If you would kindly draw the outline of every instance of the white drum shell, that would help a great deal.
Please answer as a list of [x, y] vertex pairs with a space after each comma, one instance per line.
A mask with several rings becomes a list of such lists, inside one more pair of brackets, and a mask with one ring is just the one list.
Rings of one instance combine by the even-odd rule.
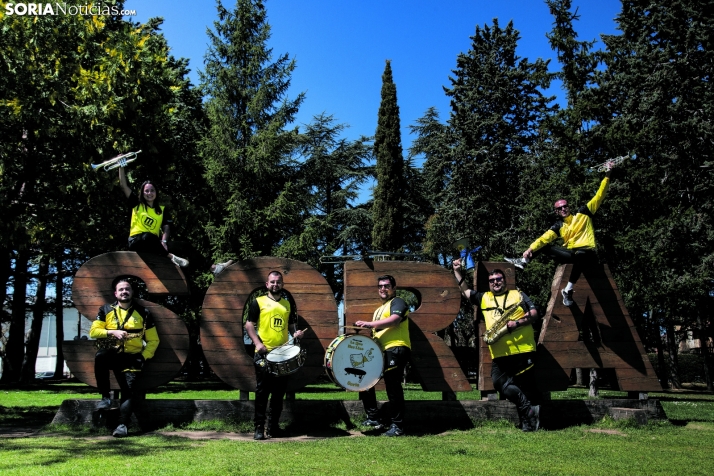
[[377, 384], [382, 375], [384, 367], [384, 359], [382, 351], [377, 342], [368, 336], [356, 335], [343, 335], [334, 339], [327, 349], [324, 363], [327, 375], [334, 383], [347, 390], [356, 391], [365, 391]]

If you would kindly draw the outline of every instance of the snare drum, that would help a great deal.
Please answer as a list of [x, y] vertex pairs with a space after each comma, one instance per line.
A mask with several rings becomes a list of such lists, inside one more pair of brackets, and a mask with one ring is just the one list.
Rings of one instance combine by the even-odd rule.
[[325, 355], [324, 366], [328, 377], [337, 385], [347, 390], [358, 391], [364, 391], [373, 387], [381, 378], [384, 367], [384, 359], [382, 351], [377, 342], [368, 336], [356, 335], [341, 335], [334, 339], [328, 347]]
[[286, 376], [298, 371], [302, 367], [305, 362], [306, 350], [302, 350], [299, 345], [284, 345], [274, 349], [267, 354], [265, 358], [268, 371], [277, 376]]

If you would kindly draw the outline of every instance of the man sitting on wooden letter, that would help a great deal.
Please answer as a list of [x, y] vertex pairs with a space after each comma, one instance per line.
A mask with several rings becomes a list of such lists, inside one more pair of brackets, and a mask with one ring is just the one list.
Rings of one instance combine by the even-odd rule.
[[[292, 328], [294, 338], [299, 339], [303, 337], [303, 331], [297, 329], [297, 311], [293, 303], [283, 296], [283, 275], [278, 271], [270, 271], [266, 282], [267, 294], [259, 297], [250, 303], [248, 319], [245, 325], [246, 330], [255, 345], [254, 361], [255, 365], [257, 386], [256, 390], [254, 416], [255, 427], [254, 440], [261, 440], [268, 438], [281, 436], [279, 420], [283, 407], [283, 400], [287, 389], [288, 379], [286, 375], [280, 376], [271, 373], [265, 361], [265, 357], [270, 351], [287, 343], [289, 339], [288, 329]], [[266, 410], [270, 396], [270, 412], [266, 429]]]
[[136, 381], [146, 360], [152, 358], [159, 344], [159, 339], [150, 310], [134, 302], [132, 286], [126, 278], [118, 278], [113, 283], [114, 295], [118, 301], [112, 304], [106, 304], [100, 308], [97, 316], [90, 329], [90, 337], [96, 339], [98, 350], [95, 357], [95, 375], [97, 386], [102, 398], [97, 407], [98, 410], [107, 410], [111, 408], [109, 371], [112, 370], [121, 389], [120, 418], [119, 424], [113, 432], [113, 437], [127, 437], [127, 425], [130, 421], [133, 405], [137, 397], [135, 390]]
[[538, 313], [528, 296], [517, 290], [506, 290], [505, 273], [498, 268], [489, 273], [489, 291], [484, 293], [476, 292], [469, 289], [461, 273], [461, 261], [456, 259], [453, 263], [454, 272], [463, 296], [472, 304], [480, 308], [485, 320], [486, 328], [484, 339], [488, 344], [492, 360], [491, 378], [495, 389], [508, 400], [516, 405], [519, 417], [521, 431], [528, 432], [538, 430], [540, 406], [532, 404], [537, 390], [534, 376], [534, 366], [536, 345], [532, 323], [539, 319]]
[[[373, 329], [373, 336], [378, 342], [384, 352], [385, 368], [383, 376], [391, 413], [391, 427], [382, 435], [389, 436], [404, 436], [403, 421], [405, 404], [402, 383], [405, 366], [409, 362], [411, 345], [409, 331], [409, 310], [405, 301], [396, 296], [396, 279], [389, 274], [378, 277], [378, 292], [383, 304], [374, 313], [372, 321], [355, 321], [355, 326]], [[376, 429], [383, 427], [377, 419], [378, 412], [375, 389], [371, 388], [360, 393], [360, 397], [369, 418], [362, 424]]]

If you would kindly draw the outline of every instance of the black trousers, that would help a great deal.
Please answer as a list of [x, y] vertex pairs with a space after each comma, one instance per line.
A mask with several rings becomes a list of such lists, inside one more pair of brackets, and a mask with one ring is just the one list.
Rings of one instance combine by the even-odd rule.
[[547, 245], [533, 254], [542, 254], [551, 258], [560, 264], [574, 264], [569, 278], [569, 282], [574, 283], [578, 280], [582, 273], [583, 268], [592, 265], [598, 264], [598, 260], [596, 251], [588, 248], [577, 248], [569, 249], [559, 246]]
[[257, 384], [256, 389], [254, 421], [256, 426], [264, 426], [266, 421], [266, 412], [268, 404], [268, 400], [270, 400], [270, 415], [268, 415], [268, 421], [271, 429], [277, 428], [283, 407], [283, 402], [288, 383], [288, 376], [279, 377], [269, 372], [266, 366], [260, 365], [264, 360], [260, 354], [256, 353], [254, 357]]
[[508, 400], [516, 405], [518, 411], [519, 417], [523, 418], [527, 413], [532, 405], [536, 405], [538, 400], [537, 385], [535, 379], [533, 366], [529, 370], [522, 371], [534, 363], [535, 352], [528, 352], [528, 353], [512, 355], [493, 359], [491, 374], [494, 388]]
[[[402, 381], [404, 376], [404, 370], [410, 358], [410, 349], [405, 346], [389, 348], [384, 352], [385, 364], [386, 368], [383, 377], [389, 402], [390, 414], [392, 423], [398, 427], [403, 428], [404, 409], [405, 409]], [[360, 392], [359, 397], [362, 400], [365, 411], [370, 419], [375, 420], [378, 418], [378, 412], [375, 388]]]
[[97, 386], [102, 398], [109, 398], [110, 386], [109, 370], [112, 370], [121, 390], [120, 423], [125, 425], [129, 423], [135, 405], [141, 404], [144, 394], [136, 391], [136, 383], [144, 362], [139, 354], [129, 354], [111, 349], [99, 349], [95, 356], [95, 375]]
[[199, 254], [190, 244], [184, 242], [174, 241], [168, 241], [167, 246], [168, 250], [164, 248], [159, 237], [152, 233], [146, 232], [129, 237], [128, 244], [129, 251], [148, 253], [166, 256], [170, 253], [183, 258], [187, 258], [191, 264], [195, 269], [210, 269], [212, 262]]

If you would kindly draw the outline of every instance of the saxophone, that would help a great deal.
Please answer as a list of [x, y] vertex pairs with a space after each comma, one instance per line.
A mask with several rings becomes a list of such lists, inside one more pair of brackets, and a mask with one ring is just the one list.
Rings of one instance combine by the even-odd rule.
[[490, 345], [497, 341], [508, 332], [507, 322], [511, 320], [517, 320], [523, 317], [525, 314], [523, 303], [519, 301], [519, 303], [509, 306], [484, 334], [483, 337], [484, 342]]
[[126, 341], [135, 339], [139, 338], [143, 338], [144, 332], [143, 328], [137, 332], [130, 332], [125, 339], [119, 339], [112, 336], [108, 336], [105, 338], [98, 339], [95, 341], [95, 345], [98, 350], [105, 349], [110, 349], [115, 350], [119, 352], [123, 352]]

